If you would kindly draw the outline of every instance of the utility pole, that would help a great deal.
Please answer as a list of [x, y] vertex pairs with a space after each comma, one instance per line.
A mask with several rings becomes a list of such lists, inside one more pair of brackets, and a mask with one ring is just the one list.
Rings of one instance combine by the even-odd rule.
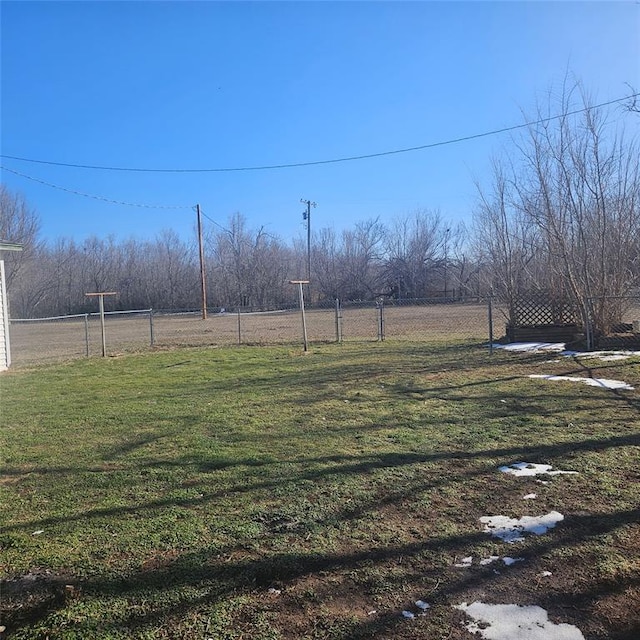
[[198, 203], [196, 207], [199, 250], [200, 269], [201, 289], [202, 311], [202, 320], [207, 320], [206, 280], [205, 277], [205, 269], [204, 252], [202, 230], [202, 225], [200, 205]]
[[311, 207], [317, 207], [316, 203], [309, 200], [300, 199], [300, 202], [307, 205], [307, 209], [303, 213], [303, 218], [307, 223], [307, 280], [310, 281], [311, 279]]

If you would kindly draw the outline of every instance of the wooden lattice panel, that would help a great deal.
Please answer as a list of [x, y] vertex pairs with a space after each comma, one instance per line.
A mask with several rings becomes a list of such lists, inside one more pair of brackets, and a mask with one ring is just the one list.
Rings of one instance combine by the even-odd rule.
[[576, 316], [575, 307], [565, 300], [559, 300], [544, 296], [532, 296], [530, 297], [523, 297], [516, 300], [512, 309], [510, 321], [511, 326], [567, 325], [576, 323]]

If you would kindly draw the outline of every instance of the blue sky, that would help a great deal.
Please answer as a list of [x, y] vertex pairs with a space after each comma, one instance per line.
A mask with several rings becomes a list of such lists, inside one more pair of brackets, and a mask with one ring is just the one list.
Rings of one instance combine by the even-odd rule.
[[[183, 207], [170, 209], [117, 205], [63, 191], [3, 170], [1, 179], [11, 190], [20, 191], [39, 214], [45, 238], [101, 236], [152, 239], [162, 230], [172, 229], [185, 239], [193, 238], [195, 214], [190, 207], [199, 202], [207, 218], [224, 225], [231, 214], [241, 211], [252, 228], [262, 227], [286, 240], [305, 235], [300, 198], [315, 200], [312, 228], [332, 227], [338, 230], [377, 216], [384, 222], [419, 208], [437, 209], [450, 221], [469, 221], [475, 200], [474, 181], [487, 182], [491, 156], [510, 145], [507, 133], [413, 152], [347, 162], [270, 170], [161, 173], [83, 169], [11, 159], [7, 156], [62, 163], [148, 169], [223, 169], [301, 163], [377, 153], [444, 141], [520, 124], [550, 89], [560, 87], [568, 71], [582, 81], [597, 103], [619, 98], [640, 87], [640, 2], [597, 2], [58, 2], [4, 1], [0, 4], [2, 71], [1, 153], [3, 167], [67, 189], [127, 203]], [[637, 131], [639, 117], [629, 123]]]

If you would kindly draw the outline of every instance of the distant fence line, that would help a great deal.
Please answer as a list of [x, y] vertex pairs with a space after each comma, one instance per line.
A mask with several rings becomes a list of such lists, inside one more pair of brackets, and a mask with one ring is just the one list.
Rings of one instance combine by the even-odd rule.
[[[492, 345], [494, 341], [505, 336], [509, 320], [510, 307], [506, 302], [493, 298], [474, 298], [461, 299], [420, 299], [335, 302], [324, 306], [306, 307], [305, 326], [310, 344], [323, 342], [405, 340], [442, 343], [467, 342]], [[291, 307], [266, 310], [238, 307], [210, 309], [204, 321], [200, 310], [171, 311], [148, 309], [105, 312], [106, 351], [109, 355], [151, 348], [166, 348], [186, 346], [301, 344], [303, 340], [300, 309]], [[73, 358], [101, 355], [101, 329], [98, 312], [33, 319], [11, 319], [12, 360], [16, 364], [26, 364]], [[639, 339], [640, 297], [630, 298], [624, 321], [625, 334], [601, 339], [598, 343], [588, 340], [592, 334], [587, 326], [587, 348], [633, 347]], [[554, 341], [542, 332], [539, 341]]]
[[[490, 341], [493, 335], [490, 325], [489, 301], [475, 298], [462, 300], [410, 300], [347, 302], [335, 301], [332, 305], [307, 307], [305, 315], [309, 342], [382, 341], [388, 338], [403, 340], [447, 342], [466, 340], [480, 343]], [[302, 340], [301, 314], [298, 308], [286, 308], [261, 311], [251, 308], [238, 307], [209, 310], [207, 319], [203, 321], [200, 310], [169, 311], [149, 309], [105, 312], [105, 327], [107, 351], [109, 355], [152, 347], [199, 346], [264, 344], [300, 344]], [[101, 340], [99, 314], [93, 312], [45, 318], [11, 320], [12, 357], [15, 364], [100, 355]]]

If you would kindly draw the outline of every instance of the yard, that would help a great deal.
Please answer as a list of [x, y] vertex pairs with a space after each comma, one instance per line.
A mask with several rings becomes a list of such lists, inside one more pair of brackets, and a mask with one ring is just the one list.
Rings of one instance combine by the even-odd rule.
[[2, 444], [1, 598], [3, 638], [269, 640], [388, 638], [471, 640], [473, 630], [488, 638], [633, 640], [640, 637], [640, 395], [640, 358], [497, 351], [491, 357], [482, 346], [386, 340], [378, 343], [317, 344], [305, 355], [299, 346], [175, 348], [38, 366], [21, 364], [0, 376]]

